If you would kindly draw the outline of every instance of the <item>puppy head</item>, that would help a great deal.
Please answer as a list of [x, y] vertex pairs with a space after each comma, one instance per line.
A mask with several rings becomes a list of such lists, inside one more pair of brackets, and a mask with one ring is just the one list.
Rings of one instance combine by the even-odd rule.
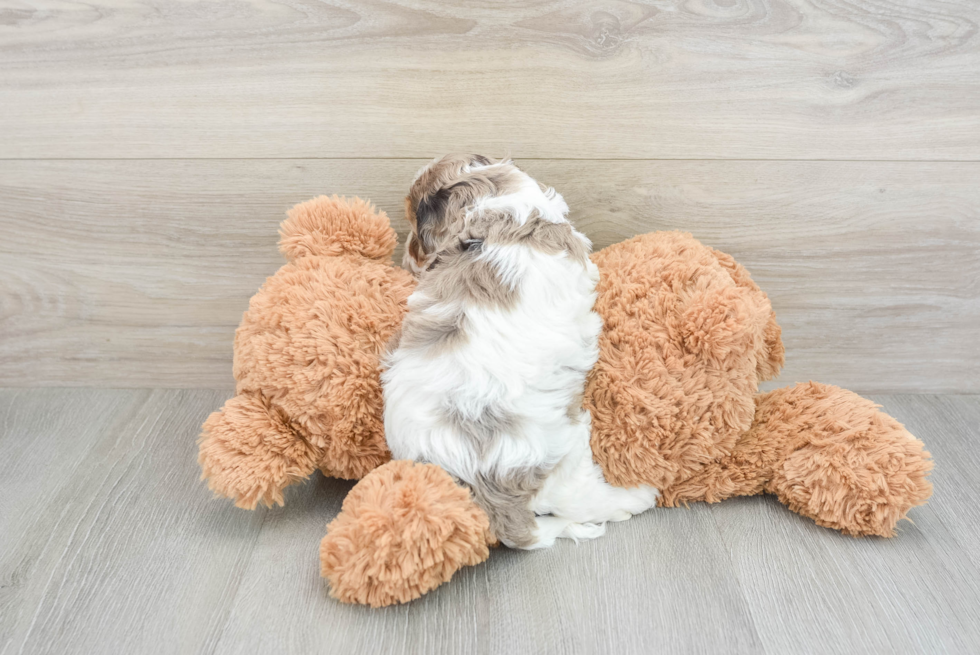
[[[469, 214], [478, 209], [504, 209], [521, 223], [532, 209], [543, 207], [549, 216], [557, 216], [562, 221], [567, 208], [560, 196], [551, 189], [545, 189], [522, 171], [510, 160], [495, 161], [480, 155], [456, 155], [444, 156], [435, 160], [418, 172], [406, 200], [406, 217], [413, 229], [409, 235], [403, 265], [416, 275], [420, 274], [443, 245], [463, 232]], [[493, 199], [508, 200], [507, 207], [494, 206]]]

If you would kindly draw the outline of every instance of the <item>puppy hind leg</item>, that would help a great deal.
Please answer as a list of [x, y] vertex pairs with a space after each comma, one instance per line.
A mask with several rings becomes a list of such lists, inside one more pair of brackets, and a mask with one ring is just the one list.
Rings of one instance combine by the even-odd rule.
[[573, 539], [576, 543], [582, 540], [593, 539], [602, 536], [605, 532], [604, 524], [588, 523], [577, 523], [565, 518], [547, 515], [549, 516], [536, 516], [535, 541], [521, 548], [531, 550], [551, 547], [558, 538]]
[[[579, 523], [567, 518], [551, 516], [536, 516], [529, 506], [533, 493], [531, 485], [521, 493], [516, 492], [517, 486], [511, 483], [519, 476], [515, 471], [505, 477], [481, 475], [475, 484], [470, 486], [475, 502], [482, 507], [488, 516], [491, 528], [496, 537], [509, 548], [534, 549], [551, 547], [557, 538], [570, 538], [576, 541], [599, 537], [605, 532], [604, 526], [591, 523]], [[540, 482], [541, 476], [534, 476]]]
[[572, 522], [567, 526], [560, 536], [562, 538], [571, 539], [577, 543], [581, 540], [594, 539], [603, 536], [606, 530], [604, 523], [576, 523]]
[[489, 519], [491, 529], [496, 537], [508, 547], [525, 549], [549, 548], [570, 524], [570, 520], [551, 517], [537, 517], [530, 507], [530, 502], [539, 489], [548, 472], [542, 469], [512, 469], [503, 473], [494, 471], [478, 473], [473, 483], [469, 485], [475, 502], [484, 509]]
[[535, 522], [536, 524], [534, 532], [535, 541], [521, 547], [524, 549], [529, 550], [548, 548], [552, 546], [557, 538], [563, 536], [563, 533], [573, 524], [570, 520], [552, 516], [537, 516]]
[[602, 523], [608, 521], [623, 521], [654, 506], [659, 493], [655, 488], [647, 486], [632, 488], [615, 487], [606, 482], [599, 467], [592, 461], [590, 449], [581, 449], [568, 454], [553, 472], [534, 501], [533, 510], [569, 519], [577, 523]]

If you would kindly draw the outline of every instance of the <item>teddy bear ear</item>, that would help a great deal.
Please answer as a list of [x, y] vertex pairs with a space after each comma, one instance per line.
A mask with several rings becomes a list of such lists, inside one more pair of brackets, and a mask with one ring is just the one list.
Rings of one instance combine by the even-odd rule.
[[288, 213], [288, 217], [280, 226], [279, 250], [288, 259], [292, 260], [306, 256], [338, 256], [344, 254], [357, 254], [368, 258], [382, 260], [391, 256], [397, 242], [397, 238], [386, 213], [377, 211], [371, 203], [356, 197], [351, 199], [335, 196], [321, 196], [296, 205]]

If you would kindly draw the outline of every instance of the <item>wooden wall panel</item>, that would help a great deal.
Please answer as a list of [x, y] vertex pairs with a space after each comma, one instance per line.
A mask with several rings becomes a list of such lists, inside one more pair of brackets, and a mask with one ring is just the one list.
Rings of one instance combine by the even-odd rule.
[[650, 4], [617, 0], [546, 0], [542, 2], [449, 3], [426, 0], [327, 2], [260, 0], [156, 3], [149, 0], [97, 0], [83, 4], [44, 0], [0, 9], [0, 158], [245, 157], [427, 157], [443, 151], [476, 150], [528, 158], [980, 159], [980, 4], [972, 0], [878, 0], [665, 0]]
[[[155, 161], [3, 161], [0, 170], [0, 386], [78, 385], [156, 387], [231, 386], [231, 337], [251, 294], [283, 262], [276, 250], [277, 226], [288, 206], [320, 193], [360, 194], [387, 210], [403, 238], [402, 196], [421, 160], [159, 160]], [[789, 361], [779, 384], [812, 378], [864, 391], [979, 392], [980, 382], [980, 163], [913, 162], [597, 161], [521, 160], [531, 174], [562, 191], [572, 209], [572, 219], [601, 247], [647, 230], [682, 229], [737, 257], [770, 295], [784, 330]]]

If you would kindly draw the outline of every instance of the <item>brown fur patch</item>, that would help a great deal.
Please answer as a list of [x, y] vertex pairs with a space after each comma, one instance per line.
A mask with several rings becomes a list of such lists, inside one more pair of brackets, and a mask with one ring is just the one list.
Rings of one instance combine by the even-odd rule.
[[[479, 251], [455, 240], [452, 245], [439, 253], [419, 283], [418, 293], [424, 300], [406, 315], [402, 328], [401, 344], [410, 347], [452, 347], [466, 341], [465, 322], [465, 305], [479, 305], [510, 309], [517, 303], [518, 292], [503, 282], [492, 263], [479, 257]], [[434, 306], [438, 306], [439, 311], [430, 311]]]
[[520, 419], [507, 411], [492, 405], [484, 406], [479, 416], [474, 418], [461, 415], [453, 407], [447, 412], [446, 421], [455, 431], [459, 435], [468, 440], [474, 450], [482, 458], [490, 452], [501, 435], [517, 436], [521, 430]]
[[718, 502], [733, 496], [773, 493], [794, 512], [813, 518], [818, 525], [835, 528], [849, 535], [893, 536], [896, 524], [911, 508], [923, 504], [932, 492], [927, 476], [933, 465], [922, 443], [870, 401], [837, 387], [810, 382], [758, 395], [752, 428], [740, 436], [731, 454], [709, 463], [694, 475], [662, 490], [660, 505], [673, 506], [694, 501]]
[[260, 393], [243, 393], [227, 401], [221, 410], [212, 413], [204, 424], [199, 442], [199, 462], [210, 487], [216, 494], [235, 499], [236, 506], [246, 509], [253, 509], [260, 503], [266, 506], [284, 505], [284, 488], [305, 479], [315, 470], [317, 463], [323, 456], [323, 451], [303, 438], [302, 434], [293, 426], [280, 408], [272, 406]]
[[453, 348], [465, 342], [466, 338], [465, 328], [465, 315], [459, 311], [447, 316], [427, 312], [421, 309], [408, 313], [402, 327], [399, 344], [409, 348]]
[[448, 241], [433, 257], [418, 288], [436, 301], [447, 302], [464, 300], [478, 304], [509, 308], [513, 306], [518, 297], [516, 290], [505, 284], [491, 261], [482, 256], [487, 245], [520, 245], [550, 254], [565, 252], [571, 257], [585, 265], [589, 252], [588, 244], [576, 235], [572, 226], [567, 223], [554, 224], [535, 215], [522, 225], [517, 224], [504, 212], [489, 212], [472, 219], [453, 239]]
[[433, 265], [420, 280], [419, 290], [440, 303], [455, 303], [468, 302], [473, 304], [511, 309], [516, 303], [519, 296], [518, 291], [505, 283], [491, 261], [479, 256], [482, 252], [480, 247], [470, 247], [458, 241], [453, 249], [440, 250]]
[[513, 547], [527, 547], [535, 542], [536, 517], [528, 505], [543, 484], [547, 474], [546, 470], [536, 467], [508, 471], [502, 475], [481, 475], [474, 484], [470, 485], [474, 500], [487, 514], [492, 532], [501, 541]]
[[[781, 338], [781, 329], [776, 320], [775, 311], [770, 311], [766, 325], [764, 339], [766, 352], [764, 356], [759, 358], [758, 365], [758, 372], [760, 381], [769, 380], [777, 376], [785, 361], [785, 351]], [[721, 264], [729, 273], [736, 285], [756, 293], [762, 293], [745, 268], [738, 263], [729, 255], [712, 248], [708, 248]]]
[[279, 251], [290, 261], [306, 256], [337, 256], [345, 254], [354, 254], [385, 262], [389, 260], [398, 240], [385, 213], [377, 211], [371, 203], [356, 197], [348, 198], [335, 196], [321, 196], [296, 205], [288, 211], [288, 217], [280, 226]]
[[659, 232], [636, 237], [605, 249], [592, 256], [601, 273], [595, 310], [603, 319], [604, 327], [599, 339], [600, 358], [587, 379], [586, 404], [592, 415], [591, 448], [609, 483], [624, 486], [648, 484], [662, 490], [698, 473], [709, 463], [731, 453], [739, 436], [751, 427], [761, 361], [776, 349], [776, 343], [767, 344], [767, 325], [773, 312], [768, 298], [745, 276], [739, 284], [713, 251], [685, 233]]
[[[494, 307], [506, 310], [513, 308], [519, 299], [519, 291], [503, 281], [493, 262], [483, 256], [486, 245], [520, 245], [551, 254], [563, 252], [585, 265], [589, 249], [587, 244], [575, 234], [571, 224], [556, 224], [533, 215], [524, 225], [518, 225], [507, 214], [492, 212], [475, 219], [433, 256], [418, 288], [419, 293], [430, 301], [408, 313], [402, 328], [402, 344], [416, 347], [451, 346], [466, 341], [464, 304]], [[451, 315], [426, 313], [426, 309], [437, 304], [443, 307], [457, 307]]]

